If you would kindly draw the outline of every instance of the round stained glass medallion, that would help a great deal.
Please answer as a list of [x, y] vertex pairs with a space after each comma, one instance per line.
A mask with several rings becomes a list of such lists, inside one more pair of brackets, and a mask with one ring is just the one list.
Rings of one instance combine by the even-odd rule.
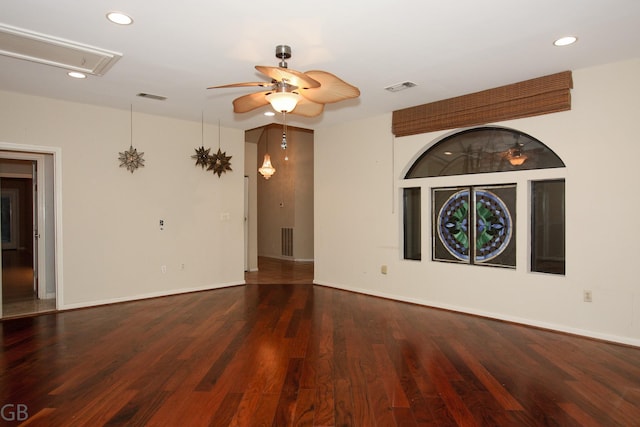
[[469, 190], [463, 190], [455, 193], [450, 196], [443, 205], [438, 215], [437, 229], [440, 240], [442, 242], [449, 253], [459, 260], [468, 261], [469, 257], [469, 230], [468, 217], [469, 207], [468, 203], [469, 199]]
[[[498, 256], [505, 250], [509, 243], [512, 235], [512, 221], [511, 216], [504, 202], [495, 194], [487, 190], [475, 190], [475, 262], [486, 262]], [[469, 190], [461, 190], [451, 195], [444, 203], [438, 215], [437, 229], [440, 240], [451, 255], [459, 260], [469, 261]]]
[[505, 204], [497, 195], [487, 190], [476, 190], [476, 261], [481, 262], [489, 261], [502, 253], [506, 248], [511, 240], [512, 232], [512, 219], [510, 213]]

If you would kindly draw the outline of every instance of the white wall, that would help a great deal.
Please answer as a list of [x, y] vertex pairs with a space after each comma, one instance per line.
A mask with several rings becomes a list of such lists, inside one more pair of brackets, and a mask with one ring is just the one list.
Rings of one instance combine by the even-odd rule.
[[[201, 123], [136, 113], [133, 106], [133, 146], [144, 153], [145, 166], [132, 173], [119, 166], [118, 153], [130, 148], [130, 111], [67, 102], [0, 91], [0, 141], [5, 143], [57, 147], [61, 153], [61, 186], [63, 247], [62, 278], [57, 285], [65, 289], [58, 304], [63, 309], [244, 283], [243, 200], [244, 131], [221, 128], [221, 149], [231, 156], [232, 171], [219, 177], [196, 167], [191, 155], [202, 143]], [[217, 127], [205, 125], [205, 146], [217, 151]], [[165, 220], [165, 229], [160, 231], [159, 219]], [[160, 271], [165, 264], [166, 274]]]
[[[391, 133], [391, 114], [331, 128], [315, 130], [315, 283], [508, 320], [640, 346], [640, 281], [635, 267], [640, 254], [640, 232], [635, 217], [640, 207], [637, 192], [640, 174], [637, 164], [640, 154], [637, 122], [640, 115], [640, 60], [573, 71], [572, 111], [498, 123], [530, 134], [550, 147], [564, 160], [567, 167], [563, 169], [434, 178], [402, 181], [407, 166], [430, 145], [452, 131], [424, 134], [394, 139]], [[517, 182], [517, 270], [448, 264], [431, 261], [430, 187], [488, 183]], [[531, 179], [566, 178], [566, 277], [528, 272], [529, 225], [528, 220], [528, 184]], [[423, 261], [404, 261], [401, 252], [401, 190], [402, 186], [422, 186]], [[583, 303], [583, 290], [592, 290], [593, 302]], [[388, 264], [388, 275], [381, 275], [380, 267]]]

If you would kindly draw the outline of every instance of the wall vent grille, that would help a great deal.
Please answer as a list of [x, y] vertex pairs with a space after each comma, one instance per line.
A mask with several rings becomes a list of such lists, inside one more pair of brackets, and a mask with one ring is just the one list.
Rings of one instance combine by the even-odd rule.
[[293, 256], [293, 228], [281, 228], [281, 239], [282, 245], [281, 256]]

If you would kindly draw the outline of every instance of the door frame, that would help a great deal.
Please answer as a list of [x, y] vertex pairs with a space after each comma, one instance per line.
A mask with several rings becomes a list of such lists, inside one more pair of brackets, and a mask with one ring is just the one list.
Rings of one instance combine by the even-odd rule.
[[[54, 267], [50, 279], [55, 281], [55, 297], [57, 310], [64, 306], [62, 259], [62, 188], [61, 184], [62, 178], [61, 169], [62, 161], [60, 148], [25, 144], [19, 144], [0, 141], [0, 150], [5, 152], [1, 156], [8, 159], [33, 160], [37, 162], [39, 172], [36, 177], [38, 188], [38, 209], [43, 216], [46, 208], [46, 199], [53, 200], [53, 221], [49, 222], [44, 217], [42, 222], [45, 227], [44, 232], [40, 229], [38, 230], [42, 237], [38, 242], [38, 268], [41, 279], [48, 265]], [[45, 159], [44, 154], [52, 154], [53, 162], [53, 182], [47, 182], [47, 173], [42, 173], [45, 169]], [[42, 283], [39, 287], [39, 297], [44, 288]], [[47, 197], [47, 193], [53, 191], [53, 197]], [[45, 228], [47, 222], [52, 230]], [[0, 299], [0, 317], [2, 315]]]
[[249, 195], [250, 187], [249, 176], [244, 175], [244, 220], [243, 224], [244, 240], [244, 271], [246, 272], [250, 271], [250, 229], [249, 225], [250, 215], [250, 211], [249, 207], [250, 199]]

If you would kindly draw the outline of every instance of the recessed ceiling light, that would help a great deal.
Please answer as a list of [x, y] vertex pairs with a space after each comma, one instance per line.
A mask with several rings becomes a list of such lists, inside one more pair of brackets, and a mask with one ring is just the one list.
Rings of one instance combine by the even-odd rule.
[[554, 45], [557, 46], [567, 46], [572, 44], [576, 42], [577, 41], [577, 37], [573, 36], [566, 36], [558, 39], [554, 41]]
[[86, 74], [79, 72], [75, 71], [71, 71], [66, 74], [69, 76], [76, 79], [84, 79], [87, 77]]
[[275, 116], [275, 112], [271, 111], [268, 111], [264, 113], [264, 115], [270, 117]]
[[133, 19], [129, 16], [121, 12], [110, 12], [105, 16], [112, 22], [121, 25], [129, 25], [133, 23]]

